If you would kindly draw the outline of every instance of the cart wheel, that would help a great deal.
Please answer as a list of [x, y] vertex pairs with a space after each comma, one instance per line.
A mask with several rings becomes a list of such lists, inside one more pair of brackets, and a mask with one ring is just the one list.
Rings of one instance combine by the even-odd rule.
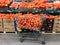
[[23, 40], [24, 39], [20, 38], [20, 42], [23, 42]]
[[41, 45], [45, 45], [45, 41], [40, 42], [43, 44]]

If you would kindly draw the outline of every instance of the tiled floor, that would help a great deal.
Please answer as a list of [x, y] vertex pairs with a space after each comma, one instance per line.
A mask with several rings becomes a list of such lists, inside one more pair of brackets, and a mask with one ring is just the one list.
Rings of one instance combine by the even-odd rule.
[[[29, 41], [24, 41], [22, 44], [19, 40], [19, 36], [16, 34], [0, 34], [0, 45], [41, 45], [41, 44], [37, 42], [38, 43], [36, 43]], [[45, 45], [60, 45], [60, 35], [43, 35], [47, 37], [45, 37], [46, 43]]]

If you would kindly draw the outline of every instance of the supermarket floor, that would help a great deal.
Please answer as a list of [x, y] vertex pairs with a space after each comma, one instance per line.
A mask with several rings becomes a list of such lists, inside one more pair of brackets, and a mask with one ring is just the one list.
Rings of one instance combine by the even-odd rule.
[[[19, 41], [19, 36], [16, 34], [0, 34], [0, 45], [41, 45], [41, 44], [37, 42], [35, 44], [34, 42], [26, 41], [22, 43]], [[60, 45], [60, 35], [43, 35], [46, 36], [45, 39], [46, 40], [46, 44], [44, 45]]]

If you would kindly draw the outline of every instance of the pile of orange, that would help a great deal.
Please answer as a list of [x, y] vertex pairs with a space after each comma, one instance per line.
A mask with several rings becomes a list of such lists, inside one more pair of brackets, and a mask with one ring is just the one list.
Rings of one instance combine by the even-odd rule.
[[55, 8], [59, 8], [60, 10], [60, 3], [55, 3], [54, 6]]
[[27, 8], [28, 7], [28, 3], [23, 1], [22, 3], [21, 1], [18, 8]]
[[53, 3], [46, 3], [46, 7], [49, 8], [53, 7], [54, 6]]
[[5, 20], [10, 20], [15, 18], [15, 14], [3, 14], [5, 13], [1, 14], [0, 12], [0, 18], [7, 19]]
[[11, 5], [12, 8], [16, 8], [14, 7], [18, 6], [18, 8], [23, 8], [21, 9], [26, 8], [30, 8], [28, 9], [33, 8], [46, 8], [46, 1], [42, 0], [40, 1], [26, 2], [22, 1], [23, 2], [13, 2]]
[[5, 7], [9, 5], [12, 1], [13, 0], [0, 0], [0, 7], [5, 6]]
[[20, 15], [17, 19], [18, 24], [18, 28], [23, 28], [30, 29], [37, 30], [41, 27], [42, 23], [42, 20], [40, 15], [38, 14], [32, 15], [34, 14], [23, 14], [25, 15]]
[[14, 2], [9, 6], [12, 8], [18, 8], [19, 3], [18, 2]]

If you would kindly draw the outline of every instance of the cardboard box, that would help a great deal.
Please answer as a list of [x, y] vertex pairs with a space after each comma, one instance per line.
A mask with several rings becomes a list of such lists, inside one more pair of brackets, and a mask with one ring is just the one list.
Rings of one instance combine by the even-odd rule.
[[52, 26], [56, 28], [60, 27], [60, 25], [56, 24], [57, 25]]
[[60, 18], [55, 18], [54, 20], [54, 24], [57, 23], [59, 23], [60, 25]]
[[55, 20], [60, 21], [60, 18], [55, 18]]
[[53, 31], [57, 32], [58, 30], [60, 33], [60, 27], [56, 28], [55, 26], [53, 29]]
[[53, 31], [56, 31], [54, 32], [60, 31], [60, 18], [55, 18], [53, 27]]
[[60, 21], [54, 21], [54, 23], [59, 23], [60, 25]]
[[60, 19], [56, 20], [53, 21], [55, 22], [60, 22]]
[[59, 29], [57, 28], [53, 29], [53, 31], [55, 32]]
[[55, 25], [60, 25], [60, 22], [56, 23], [53, 24]]

